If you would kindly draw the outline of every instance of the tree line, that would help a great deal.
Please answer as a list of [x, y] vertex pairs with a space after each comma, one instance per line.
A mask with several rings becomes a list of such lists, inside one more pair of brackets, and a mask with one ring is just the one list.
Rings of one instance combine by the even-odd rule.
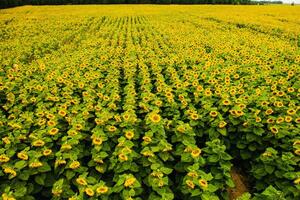
[[0, 8], [5, 8], [18, 6], [27, 5], [53, 5], [74, 4], [249, 4], [252, 2], [249, 0], [0, 0]]

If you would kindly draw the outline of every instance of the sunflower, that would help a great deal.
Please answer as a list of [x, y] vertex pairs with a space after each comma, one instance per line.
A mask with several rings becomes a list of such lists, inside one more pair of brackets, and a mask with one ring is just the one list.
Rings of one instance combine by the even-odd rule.
[[126, 155], [122, 153], [118, 155], [119, 159], [122, 161], [127, 161], [128, 159], [127, 155]]
[[256, 117], [255, 120], [257, 123], [261, 122], [263, 120], [259, 117]]
[[197, 149], [193, 149], [191, 152], [191, 156], [194, 158], [199, 157], [199, 156], [201, 153], [202, 152], [200, 148], [195, 148]]
[[186, 180], [185, 182], [187, 186], [191, 189], [194, 189], [195, 185], [192, 180]]
[[65, 117], [67, 113], [66, 112], [65, 110], [59, 110], [58, 114], [63, 117]]
[[53, 136], [57, 134], [59, 130], [60, 129], [54, 128], [53, 128], [49, 130], [48, 134]]
[[45, 156], [49, 156], [52, 152], [52, 150], [50, 149], [47, 149], [43, 150], [43, 155]]
[[112, 125], [113, 126], [109, 126], [108, 129], [108, 131], [113, 132], [114, 132], [118, 129], [116, 127]]
[[80, 185], [87, 185], [87, 183], [85, 179], [80, 177], [76, 179], [76, 182]]
[[45, 145], [45, 142], [44, 141], [39, 139], [39, 140], [34, 141], [32, 144], [32, 146], [39, 147], [41, 147]]
[[129, 177], [131, 178], [127, 178], [124, 183], [125, 188], [126, 187], [129, 187], [133, 185], [136, 181], [137, 180], [133, 177]]
[[11, 159], [9, 157], [3, 154], [1, 155], [0, 156], [0, 163], [5, 163], [9, 161]]
[[18, 158], [22, 160], [28, 160], [28, 156], [27, 153], [23, 152], [19, 152], [17, 155]]
[[224, 121], [220, 121], [218, 126], [219, 128], [223, 128], [228, 124]]
[[43, 166], [43, 164], [41, 162], [37, 161], [38, 162], [33, 162], [29, 164], [29, 167], [32, 168], [37, 168]]
[[102, 138], [98, 137], [94, 137], [92, 141], [93, 144], [96, 145], [101, 145], [103, 142]]
[[3, 143], [6, 144], [11, 144], [11, 142], [8, 137], [3, 137], [5, 138], [2, 138]]
[[230, 100], [225, 99], [225, 100], [222, 101], [222, 104], [226, 106], [231, 104]]
[[208, 186], [208, 184], [206, 180], [204, 179], [199, 179], [198, 181], [199, 185], [203, 188], [207, 188]]
[[5, 174], [9, 174], [13, 177], [15, 177], [17, 174], [15, 170], [9, 167], [5, 167], [3, 171], [4, 171]]
[[294, 184], [300, 184], [300, 178], [298, 178], [294, 180]]
[[294, 151], [295, 154], [299, 156], [300, 156], [300, 149], [298, 149]]
[[145, 143], [149, 143], [153, 141], [152, 140], [151, 137], [147, 136], [145, 136], [141, 139], [143, 139]]
[[63, 191], [62, 189], [52, 189], [52, 194], [57, 197], [59, 197]]
[[85, 187], [85, 192], [87, 195], [91, 197], [94, 196], [94, 192], [92, 188], [87, 187], [86, 189]]
[[151, 122], [155, 123], [159, 123], [161, 120], [161, 116], [156, 113], [152, 113], [152, 115], [151, 113], [149, 117], [151, 121]]
[[278, 117], [276, 121], [277, 124], [279, 124], [285, 121], [283, 117]]
[[277, 134], [278, 133], [278, 129], [275, 127], [271, 127], [270, 129], [273, 134]]
[[192, 113], [190, 117], [191, 117], [192, 120], [196, 120], [199, 119], [199, 115], [195, 113]]
[[188, 172], [187, 176], [194, 177], [192, 178], [197, 178], [198, 177], [198, 173], [193, 171], [192, 172]]
[[294, 119], [290, 116], [286, 116], [285, 118], [285, 122], [289, 123], [290, 122]]
[[101, 186], [97, 188], [96, 187], [96, 192], [99, 194], [104, 194], [108, 192], [109, 188], [106, 186]]
[[47, 123], [48, 126], [55, 126], [56, 124], [56, 122], [52, 120], [49, 120]]
[[208, 114], [212, 117], [216, 117], [218, 114], [218, 112], [216, 111], [212, 111]]
[[80, 167], [80, 162], [78, 161], [72, 161], [70, 165], [68, 166], [72, 169], [76, 169]]
[[130, 140], [134, 137], [134, 132], [130, 130], [129, 130], [125, 132], [125, 137]]
[[288, 109], [287, 112], [288, 115], [292, 115], [296, 114], [296, 110], [294, 109]]

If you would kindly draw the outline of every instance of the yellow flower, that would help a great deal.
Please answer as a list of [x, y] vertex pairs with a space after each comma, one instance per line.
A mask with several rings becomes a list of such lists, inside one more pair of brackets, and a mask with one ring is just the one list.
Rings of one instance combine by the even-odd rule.
[[45, 142], [42, 140], [37, 140], [33, 142], [32, 145], [33, 146], [37, 147], [41, 147], [45, 145]]
[[286, 120], [282, 117], [278, 117], [276, 121], [277, 124], [279, 124], [285, 121]]
[[3, 154], [1, 155], [0, 156], [0, 163], [5, 163], [9, 161], [10, 159], [10, 158]]
[[222, 101], [223, 105], [230, 105], [232, 103], [228, 100], [224, 100]]
[[66, 164], [66, 161], [62, 159], [59, 159], [55, 161], [55, 166], [63, 165]]
[[277, 134], [278, 133], [278, 129], [275, 127], [271, 127], [270, 129], [273, 134]]
[[195, 149], [193, 149], [191, 153], [191, 156], [195, 158], [196, 158], [197, 156], [198, 158], [201, 153], [201, 149], [197, 148]]
[[19, 152], [17, 155], [17, 157], [21, 159], [22, 160], [28, 160], [28, 155], [24, 152]]
[[159, 123], [161, 120], [161, 116], [155, 113], [151, 113], [153, 114], [150, 114], [149, 119], [150, 117], [151, 122], [155, 123]]
[[267, 115], [269, 115], [273, 113], [273, 110], [270, 108], [266, 110], [265, 113]]
[[94, 192], [92, 188], [87, 188], [86, 187], [85, 192], [88, 196], [94, 196]]
[[59, 197], [63, 191], [62, 189], [52, 189], [52, 194], [57, 197]]
[[207, 188], [208, 186], [208, 184], [206, 180], [204, 179], [199, 179], [199, 182], [198, 180], [199, 185], [203, 188]]
[[228, 124], [224, 121], [220, 121], [218, 126], [220, 127], [218, 128], [223, 128]]
[[49, 120], [47, 123], [48, 126], [55, 126], [56, 124], [56, 122], [52, 120]]
[[187, 175], [191, 177], [195, 177], [194, 178], [198, 177], [198, 176], [197, 172], [188, 172], [188, 174]]
[[194, 189], [195, 185], [192, 180], [186, 180], [185, 182], [188, 187], [192, 189]]
[[96, 145], [101, 145], [103, 142], [102, 138], [96, 137], [94, 137], [92, 141], [93, 144]]
[[208, 114], [212, 117], [216, 117], [218, 114], [218, 112], [216, 111], [212, 111]]
[[53, 128], [49, 130], [48, 134], [53, 136], [57, 134], [59, 130], [57, 128]]
[[80, 167], [80, 162], [78, 161], [72, 161], [72, 163], [68, 166], [72, 169], [76, 169]]
[[79, 131], [84, 127], [80, 124], [76, 124], [75, 127], [76, 130]]
[[294, 151], [295, 154], [300, 156], [300, 149], [298, 149]]
[[183, 125], [179, 125], [176, 130], [181, 133], [184, 133], [185, 131], [185, 127]]
[[52, 150], [50, 149], [45, 149], [43, 152], [44, 157], [45, 156], [49, 156], [52, 152]]
[[15, 177], [17, 174], [15, 170], [11, 168], [7, 167], [5, 168], [4, 169], [4, 173], [9, 174], [13, 177]]
[[292, 115], [296, 114], [296, 110], [292, 109], [288, 109], [287, 112], [287, 114]]
[[144, 136], [143, 138], [144, 142], [149, 143], [152, 141], [151, 137], [147, 136]]
[[97, 188], [96, 191], [98, 194], [103, 194], [107, 193], [109, 188], [106, 186], [101, 186]]
[[118, 155], [119, 159], [122, 161], [127, 161], [128, 159], [127, 155], [126, 155], [122, 153]]
[[61, 146], [61, 150], [68, 150], [72, 149], [72, 146], [69, 144], [64, 144]]
[[76, 181], [79, 185], [87, 185], [87, 183], [85, 179], [83, 178], [77, 178]]
[[63, 117], [66, 116], [67, 112], [63, 110], [59, 110], [58, 114]]
[[291, 122], [293, 118], [291, 116], [287, 116], [286, 115], [285, 120], [287, 123]]
[[137, 180], [133, 177], [129, 177], [131, 178], [127, 178], [125, 181], [124, 185], [125, 187], [129, 187], [133, 185], [136, 181]]
[[114, 132], [118, 129], [114, 126], [109, 126], [108, 130], [111, 132]]
[[42, 163], [38, 161], [39, 162], [33, 162], [29, 164], [29, 167], [32, 168], [37, 168], [43, 166], [43, 164]]
[[296, 178], [298, 179], [294, 180], [294, 184], [300, 184], [300, 178]]
[[4, 137], [3, 139], [2, 137], [2, 141], [6, 144], [10, 144], [11, 142], [8, 137]]
[[192, 115], [191, 113], [191, 117], [193, 120], [197, 120], [199, 117], [199, 115], [195, 113], [193, 113]]
[[134, 137], [134, 132], [130, 130], [125, 132], [125, 137], [130, 140]]
[[263, 120], [259, 117], [256, 117], [255, 120], [257, 123], [261, 122]]

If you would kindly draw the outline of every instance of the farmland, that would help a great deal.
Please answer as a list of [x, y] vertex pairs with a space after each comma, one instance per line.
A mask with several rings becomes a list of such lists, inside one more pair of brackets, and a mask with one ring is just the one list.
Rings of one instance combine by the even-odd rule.
[[0, 199], [7, 200], [62, 199], [75, 200], [92, 199], [115, 200], [159, 200], [205, 200], [232, 199], [229, 189], [235, 187], [232, 171], [237, 171], [242, 174], [247, 189], [240, 199], [247, 200], [295, 200], [300, 198], [300, 30], [300, 6], [221, 6], [135, 5], [69, 6], [26, 6], [0, 10]]

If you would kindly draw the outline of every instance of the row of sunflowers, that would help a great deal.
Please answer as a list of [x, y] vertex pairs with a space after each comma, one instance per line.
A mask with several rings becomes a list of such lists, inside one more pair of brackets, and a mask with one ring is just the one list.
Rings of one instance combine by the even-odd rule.
[[299, 19], [299, 8], [281, 6], [247, 7], [249, 15], [244, 14], [245, 6], [163, 6], [141, 5], [137, 6], [52, 6], [34, 7], [28, 6], [0, 11], [0, 193], [3, 200], [65, 199], [72, 200], [95, 199], [112, 200], [116, 199], [133, 200], [147, 199], [151, 200], [194, 199], [211, 200], [230, 199], [229, 188], [235, 187], [231, 169], [243, 170], [250, 190], [239, 198], [244, 200], [277, 199], [294, 200], [300, 198], [300, 104], [300, 58]]

